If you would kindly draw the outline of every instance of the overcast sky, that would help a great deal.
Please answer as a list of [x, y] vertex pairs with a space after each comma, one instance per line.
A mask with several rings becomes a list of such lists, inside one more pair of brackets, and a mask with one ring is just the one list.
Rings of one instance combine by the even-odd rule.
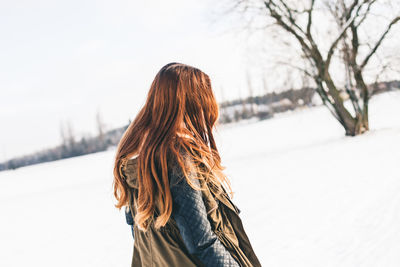
[[100, 111], [109, 129], [123, 125], [133, 118], [143, 104], [151, 82], [158, 70], [164, 65], [173, 61], [181, 62], [198, 67], [210, 75], [217, 97], [221, 100], [220, 87], [224, 88], [226, 97], [234, 98], [238, 96], [246, 68], [245, 45], [233, 34], [229, 34], [228, 20], [215, 21], [215, 11], [209, 1], [182, 0], [166, 1], [130, 1], [126, 0], [84, 1], [73, 0], [67, 1], [25, 1], [0, 1], [0, 94], [0, 161], [60, 143], [60, 122], [70, 120], [75, 133], [79, 136], [83, 134], [95, 134], [96, 129], [95, 118], [96, 110]]
[[[239, 28], [246, 24], [234, 16], [221, 15], [226, 7], [221, 1], [203, 0], [164, 0], [144, 1], [122, 0], [78, 0], [60, 1], [48, 0], [38, 1], [26, 0], [10, 1], [0, 0], [0, 162], [13, 157], [33, 152], [60, 144], [60, 124], [70, 121], [77, 137], [96, 134], [96, 111], [100, 112], [108, 129], [123, 126], [133, 119], [144, 102], [150, 85], [155, 75], [162, 66], [171, 62], [181, 62], [200, 68], [210, 76], [218, 101], [247, 96], [247, 74], [251, 74], [255, 94], [261, 94], [262, 77], [266, 79], [267, 86], [276, 90], [296, 86], [287, 82], [294, 71], [280, 70], [272, 60], [286, 61], [292, 64], [298, 63], [300, 54], [289, 53], [288, 49], [267, 32], [256, 34], [243, 33]], [[381, 49], [388, 58], [398, 60], [398, 27], [389, 34]], [[379, 14], [371, 17], [367, 31], [360, 34], [376, 39], [387, 23]], [[334, 34], [327, 30], [328, 18], [325, 14], [313, 18], [320, 30], [323, 45]], [[384, 14], [390, 17], [400, 8], [393, 8], [393, 0], [391, 5], [381, 3], [374, 12]], [[229, 0], [221, 0], [225, 3], [234, 3]], [[396, 78], [391, 73], [387, 79]]]

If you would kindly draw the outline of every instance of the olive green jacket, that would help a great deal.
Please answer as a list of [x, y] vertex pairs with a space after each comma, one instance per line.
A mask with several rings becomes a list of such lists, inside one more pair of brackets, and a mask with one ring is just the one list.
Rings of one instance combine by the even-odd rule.
[[[145, 232], [140, 230], [134, 223], [134, 244], [132, 262], [131, 266], [139, 267], [143, 266], [166, 267], [164, 266], [185, 267], [204, 266], [196, 256], [189, 253], [183, 241], [176, 223], [171, 215], [167, 224], [159, 229], [155, 229], [153, 222], [149, 225], [149, 230]], [[207, 185], [202, 181], [201, 186], [206, 190], [202, 190], [204, 203], [207, 210], [208, 217], [213, 231], [231, 255], [241, 266], [248, 267], [253, 267], [261, 266], [260, 262], [255, 254], [243, 227], [242, 222], [239, 216], [240, 211], [237, 207], [230, 199], [225, 190], [223, 194], [214, 194], [211, 186]], [[138, 194], [137, 175], [137, 158], [129, 159], [124, 158], [120, 167], [120, 172], [129, 186], [132, 198], [128, 206], [134, 219], [137, 209], [134, 204]]]

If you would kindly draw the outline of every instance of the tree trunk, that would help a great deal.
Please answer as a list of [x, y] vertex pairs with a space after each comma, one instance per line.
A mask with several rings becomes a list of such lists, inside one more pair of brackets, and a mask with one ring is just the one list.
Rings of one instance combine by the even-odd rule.
[[[358, 110], [355, 110], [356, 114], [355, 118], [351, 115], [344, 105], [343, 100], [340, 95], [335, 85], [328, 72], [325, 72], [323, 79], [329, 91], [329, 95], [331, 96], [333, 100], [331, 103], [335, 111], [338, 120], [341, 124], [345, 130], [346, 136], [355, 136], [363, 133], [368, 130], [368, 109], [364, 110], [367, 111], [362, 113], [364, 114], [360, 114]], [[366, 102], [367, 107], [369, 102]]]
[[355, 135], [363, 134], [365, 132], [369, 130], [369, 113], [368, 108], [370, 96], [367, 85], [365, 84], [361, 70], [357, 67], [353, 66], [354, 73], [354, 77], [356, 82], [357, 88], [362, 91], [361, 95], [363, 102], [363, 106], [362, 111], [358, 111], [356, 115], [357, 121], [356, 127], [355, 130]]

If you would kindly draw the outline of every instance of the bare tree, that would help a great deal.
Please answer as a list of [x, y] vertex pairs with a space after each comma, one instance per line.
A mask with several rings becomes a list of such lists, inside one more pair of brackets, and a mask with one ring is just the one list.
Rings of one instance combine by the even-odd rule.
[[105, 131], [106, 131], [105, 127], [105, 123], [103, 122], [103, 118], [99, 109], [98, 109], [96, 113], [96, 122], [98, 133], [99, 145], [100, 147], [104, 147], [106, 145], [105, 142]]
[[263, 74], [262, 79], [262, 85], [264, 94], [266, 95], [270, 92], [269, 89], [268, 84], [266, 78], [266, 74]]
[[[265, 0], [257, 2], [258, 10], [261, 10], [263, 15], [271, 19], [278, 28], [292, 37], [301, 49], [303, 58], [307, 67], [303, 68], [296, 67], [313, 80], [317, 91], [323, 102], [344, 128], [347, 135], [353, 136], [361, 134], [369, 130], [369, 116], [368, 107], [371, 94], [365, 81], [364, 72], [368, 64], [377, 52], [393, 27], [400, 19], [399, 15], [389, 18], [382, 31], [375, 40], [361, 40], [360, 29], [365, 27], [365, 22], [372, 14], [371, 9], [379, 0], [319, 0]], [[316, 32], [317, 24], [322, 20], [316, 21], [315, 16], [318, 7], [319, 16], [323, 11], [326, 16], [330, 14], [339, 29], [335, 34], [331, 32], [329, 38], [323, 38]], [[332, 74], [332, 63], [332, 62], [340, 60], [344, 66], [341, 71], [345, 80], [345, 89], [340, 87], [341, 81]], [[255, 1], [247, 0], [235, 0], [235, 8], [244, 11], [250, 10]], [[352, 104], [348, 107], [344, 102], [347, 97]], [[327, 45], [327, 49], [322, 48]]]
[[256, 112], [255, 108], [254, 107], [254, 88], [251, 77], [249, 72], [247, 71], [246, 75], [247, 83], [248, 97], [249, 101], [248, 102], [250, 106], [250, 112], [251, 116], [255, 114]]
[[61, 143], [65, 148], [67, 145], [67, 135], [64, 123], [63, 122], [62, 120], [60, 123], [60, 131]]
[[60, 132], [62, 144], [61, 147], [61, 153], [63, 157], [68, 156], [70, 156], [74, 154], [77, 147], [76, 137], [70, 120], [65, 121], [67, 122], [61, 122], [60, 125]]
[[74, 147], [76, 143], [76, 139], [75, 132], [74, 132], [72, 124], [70, 120], [68, 120], [66, 124], [66, 131], [67, 141], [70, 148], [72, 148]]

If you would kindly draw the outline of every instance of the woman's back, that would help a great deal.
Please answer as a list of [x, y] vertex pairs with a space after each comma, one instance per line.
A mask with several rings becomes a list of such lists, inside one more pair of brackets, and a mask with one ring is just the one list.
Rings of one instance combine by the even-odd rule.
[[[141, 231], [135, 224], [133, 219], [136, 213], [135, 200], [138, 194], [137, 171], [137, 158], [125, 159], [121, 165], [121, 172], [130, 188], [132, 197], [127, 214], [127, 223], [131, 225], [134, 238], [134, 248], [132, 266], [231, 266], [261, 266], [248, 240], [238, 215], [240, 211], [230, 200], [226, 193], [219, 196], [214, 195], [211, 187], [203, 180], [190, 179], [196, 186], [202, 188], [202, 192], [195, 190], [188, 184], [178, 164], [171, 164], [168, 174], [173, 202], [173, 209], [171, 218], [164, 227], [156, 229], [152, 221], [147, 232]], [[192, 161], [186, 156], [186, 163], [190, 165]], [[195, 173], [191, 172], [190, 176], [195, 177]]]

